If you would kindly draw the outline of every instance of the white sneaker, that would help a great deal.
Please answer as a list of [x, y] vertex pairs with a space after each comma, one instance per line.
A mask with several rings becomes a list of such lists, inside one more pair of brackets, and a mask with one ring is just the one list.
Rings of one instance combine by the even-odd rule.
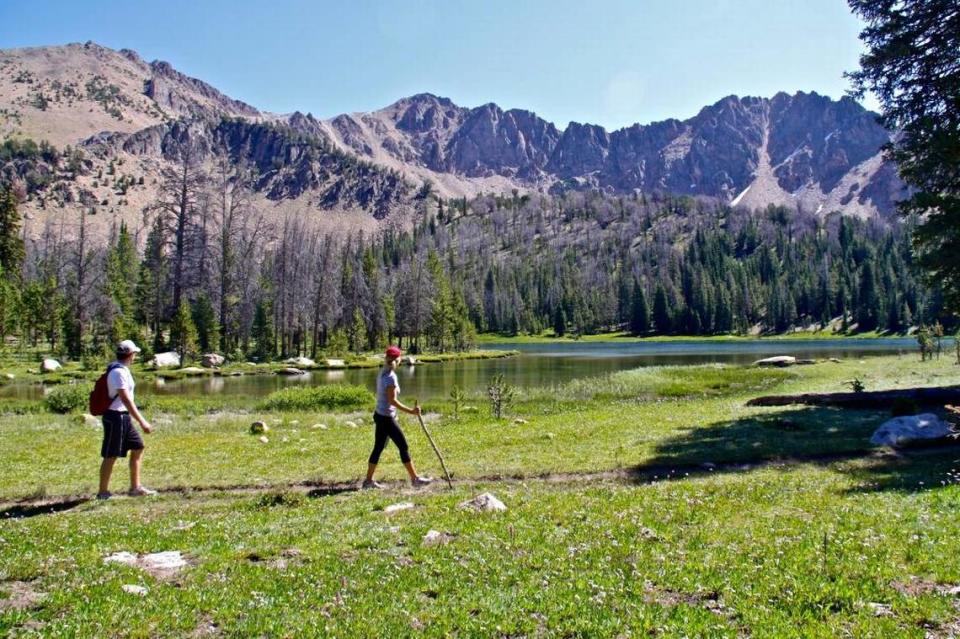
[[145, 496], [152, 496], [157, 494], [157, 491], [141, 486], [139, 488], [133, 489], [128, 492], [128, 495], [132, 497]]
[[369, 489], [381, 489], [385, 488], [385, 486], [373, 480], [365, 480], [362, 484], [361, 488], [366, 490]]
[[430, 485], [434, 481], [433, 478], [428, 477], [424, 476], [419, 476], [414, 479], [410, 481], [413, 487], [424, 487]]

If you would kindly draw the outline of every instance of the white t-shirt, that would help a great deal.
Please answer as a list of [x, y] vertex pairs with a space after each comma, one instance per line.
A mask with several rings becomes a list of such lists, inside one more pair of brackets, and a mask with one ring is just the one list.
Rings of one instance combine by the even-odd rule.
[[118, 394], [119, 390], [124, 389], [128, 392], [131, 402], [134, 400], [134, 393], [135, 383], [131, 373], [127, 367], [121, 364], [115, 367], [108, 373], [107, 378], [108, 393], [110, 397], [116, 397], [110, 405], [109, 410], [123, 412], [127, 412], [127, 408], [123, 403]]

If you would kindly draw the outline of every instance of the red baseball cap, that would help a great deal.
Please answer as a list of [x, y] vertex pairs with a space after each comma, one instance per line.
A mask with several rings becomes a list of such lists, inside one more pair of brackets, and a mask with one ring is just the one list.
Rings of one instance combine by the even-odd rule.
[[399, 347], [395, 346], [389, 346], [386, 350], [385, 354], [387, 360], [392, 360], [401, 357], [402, 351]]

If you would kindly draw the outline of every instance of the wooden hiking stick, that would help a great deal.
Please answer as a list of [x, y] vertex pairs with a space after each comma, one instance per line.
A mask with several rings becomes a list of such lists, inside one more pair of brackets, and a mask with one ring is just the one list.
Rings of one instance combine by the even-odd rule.
[[[448, 487], [452, 489], [452, 480], [442, 455], [423, 420], [422, 415], [418, 413], [417, 416], [420, 424], [438, 458], [444, 471]], [[419, 403], [415, 402], [415, 407], [419, 407]]]

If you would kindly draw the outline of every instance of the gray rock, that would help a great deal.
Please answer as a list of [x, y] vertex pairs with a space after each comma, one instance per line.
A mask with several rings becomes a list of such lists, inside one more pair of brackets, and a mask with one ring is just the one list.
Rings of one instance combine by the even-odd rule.
[[893, 447], [901, 447], [908, 446], [913, 443], [948, 438], [953, 434], [951, 425], [932, 413], [898, 417], [884, 422], [875, 432], [871, 438], [871, 443], [877, 445], [885, 445]]
[[499, 512], [506, 511], [507, 507], [499, 499], [489, 492], [485, 492], [472, 499], [460, 503], [459, 507], [463, 509], [471, 509], [480, 512]]
[[287, 367], [278, 370], [277, 374], [281, 375], [292, 376], [296, 376], [305, 374], [305, 371], [297, 368], [291, 367]]
[[316, 366], [316, 362], [311, 359], [306, 357], [300, 356], [301, 357], [291, 358], [286, 360], [285, 363], [289, 364], [294, 367], [307, 368]]
[[46, 373], [54, 372], [61, 369], [62, 365], [56, 360], [51, 358], [45, 358], [41, 363], [40, 370], [41, 374]]
[[225, 363], [225, 358], [221, 355], [214, 353], [203, 354], [201, 364], [205, 368], [217, 368], [221, 366]]
[[445, 545], [454, 539], [454, 535], [449, 533], [433, 530], [429, 530], [424, 536], [422, 542], [422, 546], [432, 546]]

